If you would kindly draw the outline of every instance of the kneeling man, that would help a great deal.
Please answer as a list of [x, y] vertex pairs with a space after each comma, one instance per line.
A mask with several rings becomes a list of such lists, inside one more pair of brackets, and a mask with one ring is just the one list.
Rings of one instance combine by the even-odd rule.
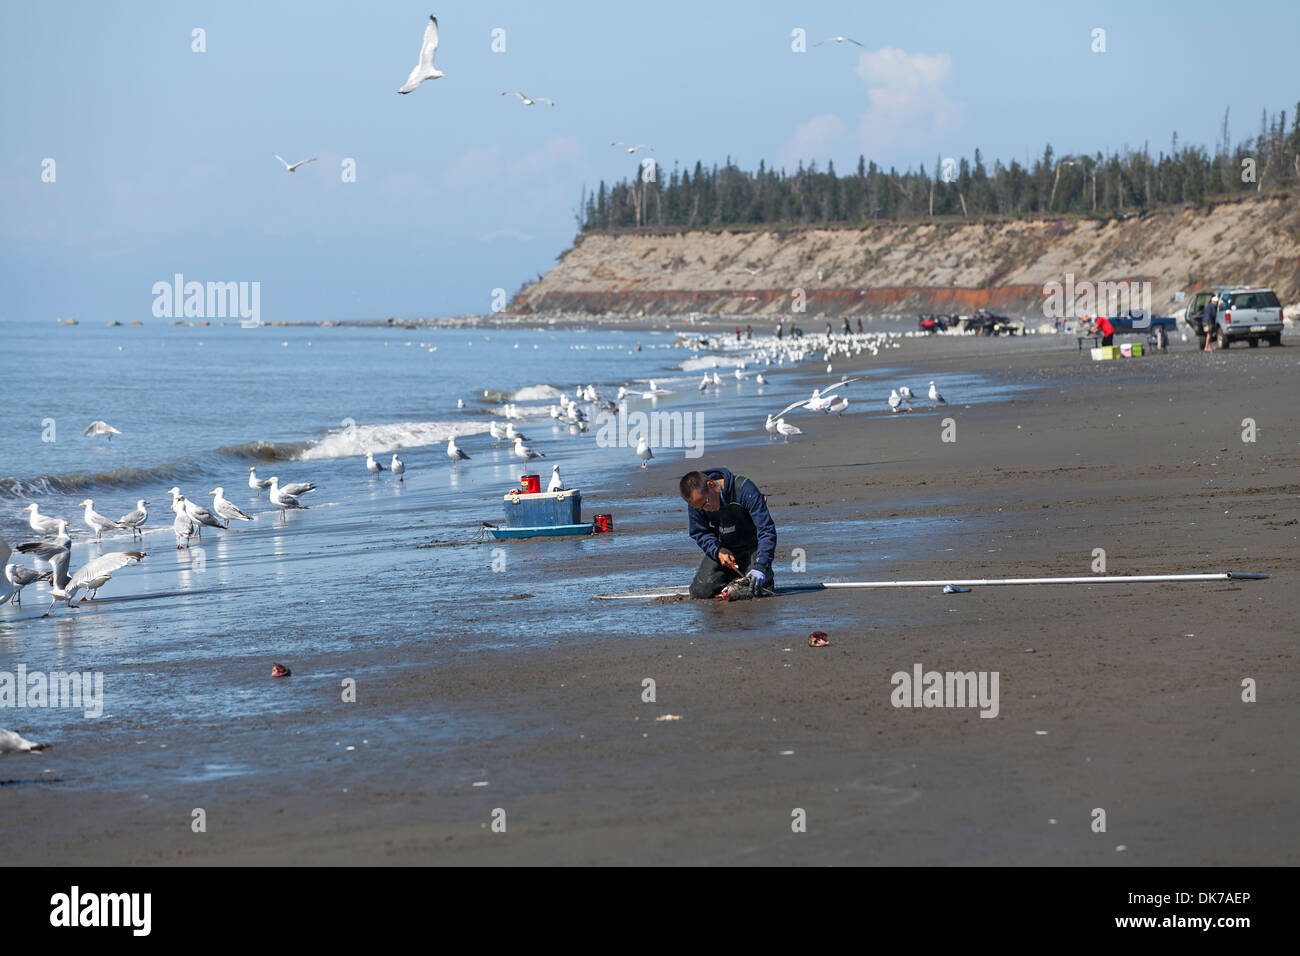
[[680, 493], [688, 505], [689, 533], [705, 554], [690, 588], [692, 598], [714, 598], [731, 582], [741, 577], [750, 577], [757, 593], [775, 587], [772, 568], [777, 538], [776, 529], [762, 494], [754, 483], [743, 475], [734, 475], [727, 468], [690, 472], [680, 480]]

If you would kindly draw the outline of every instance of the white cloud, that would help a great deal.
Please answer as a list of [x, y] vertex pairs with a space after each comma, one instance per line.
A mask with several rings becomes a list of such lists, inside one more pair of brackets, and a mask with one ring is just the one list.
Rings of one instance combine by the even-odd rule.
[[861, 53], [856, 71], [868, 87], [869, 109], [859, 115], [859, 132], [863, 153], [879, 152], [879, 147], [901, 142], [909, 147], [930, 146], [936, 141], [952, 134], [962, 115], [963, 107], [942, 89], [951, 75], [952, 59], [949, 54], [908, 53], [899, 49], [886, 48], [878, 51]]
[[797, 127], [791, 141], [781, 150], [780, 159], [787, 170], [793, 170], [801, 160], [805, 166], [812, 160], [817, 160], [820, 168], [824, 169], [834, 150], [835, 142], [842, 137], [847, 128], [840, 118], [832, 114], [824, 114], [813, 118]]

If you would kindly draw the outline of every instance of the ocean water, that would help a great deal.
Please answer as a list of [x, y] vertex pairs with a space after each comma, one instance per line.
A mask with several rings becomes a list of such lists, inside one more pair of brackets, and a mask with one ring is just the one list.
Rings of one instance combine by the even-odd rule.
[[[654, 609], [588, 600], [596, 592], [684, 585], [698, 562], [674, 483], [686, 469], [718, 463], [730, 443], [764, 441], [761, 419], [827, 380], [813, 359], [797, 369], [762, 367], [768, 386], [734, 380], [733, 365], [754, 359], [749, 343], [711, 354], [672, 347], [678, 333], [524, 329], [401, 329], [368, 327], [78, 326], [9, 321], [1, 325], [7, 368], [0, 414], [0, 533], [11, 545], [34, 538], [21, 507], [30, 502], [73, 523], [73, 571], [99, 552], [140, 549], [149, 557], [117, 572], [97, 600], [72, 611], [61, 603], [43, 620], [50, 599], [43, 583], [25, 590], [23, 608], [0, 608], [0, 672], [96, 671], [104, 675], [104, 715], [90, 718], [74, 708], [0, 709], [0, 726], [59, 745], [75, 764], [53, 762], [61, 786], [136, 788], [160, 781], [192, 781], [283, 769], [272, 752], [257, 756], [257, 715], [301, 713], [302, 746], [323, 754], [352, 732], [345, 710], [266, 690], [271, 661], [311, 661], [310, 680], [335, 687], [348, 676], [363, 680], [368, 660], [391, 671], [416, 644], [453, 654], [642, 637], [657, 630], [742, 627], [743, 619], [691, 603]], [[628, 409], [675, 413], [700, 428], [704, 457], [688, 459], [685, 447], [659, 447], [651, 474], [663, 480], [663, 494], [649, 494], [633, 448], [574, 433], [548, 415], [555, 395], [589, 383], [611, 400], [621, 385], [629, 387]], [[615, 516], [614, 535], [510, 542], [485, 541], [481, 523], [502, 518], [502, 496], [529, 470], [546, 480], [558, 463], [569, 487], [582, 488], [584, 517], [607, 510]], [[216, 487], [257, 519], [207, 533], [187, 550], [176, 550], [167, 490], [174, 484], [198, 502]], [[369, 716], [374, 735], [399, 748], [401, 740], [493, 731], [490, 714], [444, 713], [434, 699], [421, 711]], [[143, 545], [116, 531], [95, 543], [75, 504], [86, 498], [110, 518], [125, 514], [140, 497], [152, 502]], [[250, 465], [262, 475], [319, 486], [285, 522], [246, 485]], [[486, 433], [508, 401], [519, 407], [517, 426], [546, 457], [526, 465]], [[953, 373], [944, 382], [969, 401], [997, 400], [1006, 390], [977, 376]], [[385, 464], [396, 450], [408, 466], [404, 482], [368, 474], [362, 458], [370, 450]], [[97, 758], [106, 735], [153, 755], [126, 764]], [[850, 414], [888, 415], [882, 395], [850, 393]], [[769, 625], [803, 627], [799, 607], [783, 602], [764, 615]], [[445, 439], [453, 433], [472, 459], [453, 466], [445, 454]], [[112, 440], [80, 434], [96, 418], [122, 430]], [[870, 374], [881, 382], [911, 371], [882, 358]], [[716, 366], [727, 386], [699, 393], [699, 376]], [[933, 545], [915, 527], [898, 547]], [[650, 379], [669, 392], [651, 400], [640, 396]], [[231, 735], [249, 738], [237, 760]]]

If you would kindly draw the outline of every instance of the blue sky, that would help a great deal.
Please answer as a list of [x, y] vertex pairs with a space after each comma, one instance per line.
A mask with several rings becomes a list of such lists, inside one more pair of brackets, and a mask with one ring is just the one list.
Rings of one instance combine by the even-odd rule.
[[[189, 281], [260, 281], [263, 320], [355, 319], [485, 313], [498, 286], [509, 293], [551, 266], [573, 237], [581, 187], [634, 173], [634, 160], [608, 144], [615, 139], [649, 143], [662, 166], [733, 159], [745, 166], [831, 159], [847, 170], [861, 152], [886, 166], [932, 166], [937, 155], [1033, 158], [1050, 141], [1058, 154], [1120, 147], [1168, 149], [1171, 133], [1213, 149], [1226, 106], [1234, 141], [1257, 133], [1261, 109], [1293, 111], [1300, 92], [1291, 60], [1300, 27], [1300, 6], [1292, 1], [1254, 3], [1240, 19], [1209, 2], [927, 3], [505, 3], [416, 4], [404, 2], [40, 3], [4, 1], [0, 56], [0, 319], [150, 320], [153, 284], [182, 272]], [[441, 79], [399, 97], [430, 12], [439, 15]], [[506, 89], [552, 97], [559, 106], [523, 107]], [[288, 175], [271, 154], [320, 160]], [[790, 50], [795, 27], [807, 32], [808, 52]], [[1092, 30], [1106, 30], [1106, 53], [1092, 53]], [[811, 44], [839, 33], [865, 45]], [[505, 53], [491, 51], [493, 28], [505, 29]], [[193, 29], [205, 30], [206, 53], [192, 52]], [[1250, 52], [1240, 57], [1222, 47], [1230, 34]], [[340, 180], [347, 159], [356, 163], [356, 183]], [[55, 182], [41, 181], [45, 159], [55, 161]], [[1219, 53], [1196, 53], [1218, 37]]]

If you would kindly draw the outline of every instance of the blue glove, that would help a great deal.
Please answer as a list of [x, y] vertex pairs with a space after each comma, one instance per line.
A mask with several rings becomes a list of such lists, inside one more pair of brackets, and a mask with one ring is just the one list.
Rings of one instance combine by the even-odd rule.
[[766, 576], [759, 569], [754, 569], [749, 572], [748, 576], [752, 579], [756, 588], [762, 588], [766, 582]]

